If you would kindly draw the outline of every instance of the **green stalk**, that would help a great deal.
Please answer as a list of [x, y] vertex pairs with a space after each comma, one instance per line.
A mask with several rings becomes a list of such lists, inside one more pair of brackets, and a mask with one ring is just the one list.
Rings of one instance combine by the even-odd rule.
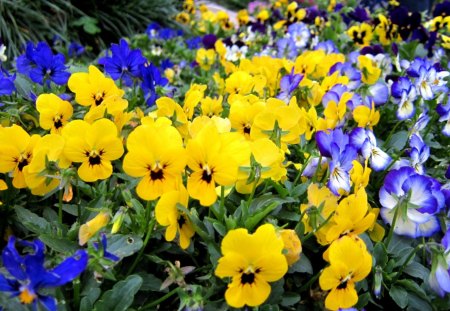
[[79, 309], [80, 301], [80, 278], [78, 277], [73, 281], [73, 285], [74, 303], [74, 309], [77, 310]]
[[179, 287], [177, 287], [160, 298], [145, 305], [141, 308], [138, 310], [145, 310], [149, 309], [158, 305], [166, 300], [171, 297], [179, 291]]
[[394, 209], [396, 209], [394, 213], [393, 220], [387, 237], [386, 240], [385, 244], [386, 248], [387, 249], [389, 245], [392, 238], [395, 226], [398, 216], [398, 214], [402, 204], [400, 204]]
[[155, 216], [153, 219], [149, 220], [149, 219], [151, 215], [151, 209], [150, 207], [151, 201], [148, 201], [146, 208], [146, 212], [145, 221], [147, 224], [150, 220], [150, 223], [147, 229], [147, 232], [144, 239], [143, 245], [135, 259], [129, 269], [128, 268], [127, 276], [131, 274], [134, 270], [135, 268], [142, 256], [148, 243], [154, 228], [155, 226], [156, 220]]
[[58, 219], [60, 224], [64, 223], [63, 222], [63, 212], [62, 208], [63, 202], [63, 197], [64, 189], [62, 189], [59, 191], [58, 200]]

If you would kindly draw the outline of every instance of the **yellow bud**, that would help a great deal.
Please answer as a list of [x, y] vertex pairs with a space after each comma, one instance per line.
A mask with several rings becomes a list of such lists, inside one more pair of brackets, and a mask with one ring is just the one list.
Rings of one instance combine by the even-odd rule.
[[290, 267], [292, 265], [299, 260], [302, 249], [301, 241], [295, 231], [290, 229], [284, 229], [280, 231], [280, 234], [284, 244], [284, 251], [286, 251], [285, 256]]
[[93, 236], [102, 228], [108, 224], [109, 220], [109, 214], [106, 212], [101, 212], [98, 214], [92, 219], [85, 224], [82, 225], [79, 230], [79, 243], [81, 246], [87, 243], [88, 240]]

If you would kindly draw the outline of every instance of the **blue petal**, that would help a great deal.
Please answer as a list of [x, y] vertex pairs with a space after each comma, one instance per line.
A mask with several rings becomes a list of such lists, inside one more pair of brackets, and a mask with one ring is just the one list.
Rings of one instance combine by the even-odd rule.
[[39, 300], [40, 302], [47, 310], [52, 311], [56, 311], [57, 309], [57, 305], [56, 300], [54, 297], [46, 296], [39, 295]]
[[57, 267], [50, 271], [50, 273], [56, 276], [56, 279], [51, 279], [44, 281], [46, 286], [50, 286], [55, 287], [63, 285], [73, 280], [85, 270], [87, 266], [88, 260], [88, 256], [86, 250], [78, 250], [73, 257], [69, 257], [57, 266]]
[[20, 256], [15, 247], [15, 241], [16, 241], [15, 237], [11, 236], [6, 247], [4, 249], [2, 253], [3, 264], [10, 274], [17, 279], [22, 281], [28, 278], [25, 272], [22, 267], [23, 262], [23, 258]]

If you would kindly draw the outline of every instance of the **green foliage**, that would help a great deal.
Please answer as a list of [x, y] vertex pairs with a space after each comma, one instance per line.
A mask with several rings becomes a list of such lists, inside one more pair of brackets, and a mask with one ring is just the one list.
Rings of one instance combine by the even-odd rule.
[[8, 48], [7, 53], [11, 58], [20, 54], [27, 41], [35, 42], [52, 40], [56, 36], [66, 43], [70, 40], [79, 40], [82, 44], [91, 46], [96, 52], [106, 48], [111, 42], [116, 42], [122, 37], [128, 37], [136, 33], [143, 32], [148, 24], [153, 21], [173, 26], [172, 17], [176, 12], [175, 6], [177, 1], [173, 0], [136, 0], [126, 1], [122, 0], [106, 1], [81, 1], [59, 0], [52, 1], [46, 0], [1, 0], [0, 5], [0, 37], [2, 41]]

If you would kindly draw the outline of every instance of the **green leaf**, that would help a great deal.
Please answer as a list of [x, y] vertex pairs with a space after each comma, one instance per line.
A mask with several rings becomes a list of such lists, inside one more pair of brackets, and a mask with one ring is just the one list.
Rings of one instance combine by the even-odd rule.
[[137, 274], [143, 279], [143, 283], [140, 289], [142, 291], [157, 291], [159, 292], [161, 287], [162, 281], [159, 279], [154, 275], [150, 273], [148, 273], [142, 272]]
[[18, 219], [20, 223], [24, 225], [27, 229], [35, 233], [41, 234], [50, 232], [50, 224], [43, 218], [30, 211], [29, 210], [19, 206], [15, 206], [14, 210], [15, 210]]
[[395, 150], [400, 151], [404, 148], [407, 142], [408, 138], [408, 132], [406, 131], [400, 131], [393, 134], [386, 147], [386, 149], [391, 149]]
[[292, 292], [285, 292], [283, 295], [281, 303], [281, 305], [287, 307], [287, 306], [291, 306], [299, 302], [301, 298], [299, 294]]
[[40, 240], [49, 247], [54, 250], [61, 253], [72, 253], [76, 251], [79, 247], [78, 246], [75, 242], [49, 234], [41, 234], [39, 237]]
[[[408, 295], [409, 303], [407, 310], [408, 311], [432, 311], [433, 309], [431, 305], [426, 301], [420, 298], [413, 294], [409, 293]], [[444, 309], [437, 309], [440, 310], [446, 310]]]
[[423, 280], [427, 279], [430, 274], [430, 270], [421, 264], [417, 262], [412, 262], [402, 271], [405, 273], [409, 275], [417, 278]]
[[128, 308], [133, 302], [135, 294], [137, 293], [142, 285], [143, 281], [141, 277], [137, 275], [131, 275], [126, 279], [115, 284], [113, 288], [105, 292], [100, 299], [95, 305], [95, 310], [100, 311], [123, 311], [128, 309]]
[[430, 301], [430, 299], [424, 290], [414, 281], [410, 279], [404, 279], [397, 281], [396, 284], [400, 285], [410, 292], [414, 293], [416, 295], [424, 300], [429, 301]]
[[362, 309], [367, 305], [370, 300], [371, 296], [369, 292], [366, 292], [365, 294], [359, 295], [357, 304], [354, 306], [357, 310], [361, 310]]
[[22, 75], [21, 74], [17, 74], [15, 79], [14, 84], [18, 93], [19, 94], [23, 97], [24, 97], [28, 98], [33, 89], [33, 85], [30, 80], [29, 80]]
[[373, 253], [373, 254], [375, 261], [375, 265], [377, 265], [381, 267], [384, 267], [386, 264], [388, 260], [388, 257], [386, 248], [384, 244], [380, 242], [378, 244], [377, 242], [374, 248]]
[[221, 236], [225, 236], [225, 235], [227, 232], [227, 228], [221, 223], [217, 221], [214, 221], [212, 224], [215, 229]]
[[408, 294], [406, 290], [404, 288], [397, 286], [393, 285], [395, 286], [392, 286], [389, 292], [389, 294], [394, 301], [399, 307], [404, 308], [408, 305]]
[[135, 253], [141, 249], [143, 245], [143, 241], [139, 236], [135, 235], [123, 235], [117, 234], [108, 239], [108, 251], [121, 258], [133, 255]]
[[300, 257], [300, 259], [296, 262], [289, 268], [289, 272], [294, 272], [307, 273], [312, 275], [313, 273], [313, 269], [310, 261], [306, 256], [305, 254], [301, 254]]

